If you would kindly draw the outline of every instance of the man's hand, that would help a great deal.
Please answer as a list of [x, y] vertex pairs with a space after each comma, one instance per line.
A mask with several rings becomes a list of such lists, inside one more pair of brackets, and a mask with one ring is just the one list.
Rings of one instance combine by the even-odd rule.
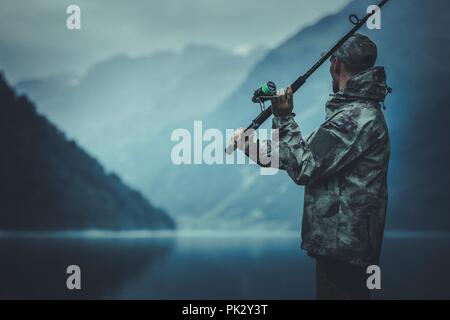
[[277, 96], [271, 99], [272, 105], [272, 111], [274, 116], [282, 117], [291, 115], [294, 107], [293, 102], [293, 95], [292, 90], [289, 86], [284, 93], [284, 94], [277, 95]]
[[[293, 107], [293, 95], [292, 90], [289, 86], [284, 93], [277, 96], [271, 99], [272, 103], [272, 111], [274, 115], [279, 117], [288, 116], [292, 114]], [[234, 150], [234, 144], [237, 143], [237, 148], [245, 153], [246, 149], [247, 151], [250, 143], [254, 143], [253, 141], [254, 129], [250, 132], [244, 132], [244, 128], [238, 128], [234, 133], [229, 142], [229, 144], [226, 150], [226, 153], [231, 154]]]
[[[237, 148], [245, 153], [245, 150], [248, 149], [248, 145], [252, 140], [254, 133], [254, 129], [253, 131], [244, 133], [244, 128], [238, 128], [234, 133], [229, 142], [229, 144], [226, 150], [227, 153], [230, 154], [234, 151], [234, 146], [235, 142], [237, 144]], [[245, 138], [248, 137], [247, 139]]]

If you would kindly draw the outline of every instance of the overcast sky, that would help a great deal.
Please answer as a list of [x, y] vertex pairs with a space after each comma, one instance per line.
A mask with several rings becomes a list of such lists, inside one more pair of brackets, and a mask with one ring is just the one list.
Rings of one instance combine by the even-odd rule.
[[[116, 54], [126, 54], [137, 55], [149, 53], [162, 49], [171, 49], [178, 50], [190, 43], [218, 45], [233, 50], [243, 52], [249, 48], [260, 45], [275, 46], [303, 27], [314, 22], [321, 17], [335, 12], [347, 4], [349, 0], [178, 0], [39, 0], [0, 0], [0, 68], [4, 70], [8, 79], [13, 82], [27, 77], [40, 77], [57, 73], [68, 72], [82, 73], [89, 66], [96, 62]], [[66, 9], [71, 3], [81, 7], [82, 30], [67, 30], [65, 22], [67, 18]]]

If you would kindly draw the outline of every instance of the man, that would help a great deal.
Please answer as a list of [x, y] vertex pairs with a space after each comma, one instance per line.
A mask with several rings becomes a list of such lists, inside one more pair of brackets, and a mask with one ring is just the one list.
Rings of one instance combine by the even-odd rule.
[[355, 34], [340, 47], [331, 58], [330, 70], [334, 93], [326, 104], [326, 120], [304, 140], [292, 113], [293, 107], [291, 88], [272, 99], [273, 128], [279, 130], [279, 141], [276, 147], [246, 138], [241, 129], [236, 132], [234, 138], [239, 148], [249, 155], [252, 145], [258, 144], [258, 149], [272, 156], [278, 153], [280, 168], [286, 171], [295, 183], [305, 186], [305, 192], [302, 228], [302, 248], [316, 259], [316, 283], [318, 299], [369, 299], [370, 293], [366, 284], [367, 278], [366, 267], [379, 262], [383, 235], [387, 202], [387, 173], [390, 150], [388, 131], [381, 108], [389, 89], [386, 84], [386, 76], [383, 67], [374, 67], [377, 55], [376, 45], [367, 36]]

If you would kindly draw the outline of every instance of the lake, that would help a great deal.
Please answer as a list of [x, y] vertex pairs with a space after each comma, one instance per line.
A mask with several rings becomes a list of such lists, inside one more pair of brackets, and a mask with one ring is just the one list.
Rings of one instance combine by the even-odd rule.
[[[83, 232], [37, 233], [0, 233], [0, 298], [39, 299], [59, 298], [64, 299], [237, 299], [314, 299], [314, 260], [300, 250], [299, 234], [295, 232], [227, 232], [213, 231], [191, 232], [121, 232], [87, 231]], [[382, 289], [374, 293], [374, 299], [450, 299], [450, 281], [447, 276], [450, 269], [450, 235], [435, 233], [388, 232], [385, 238], [381, 266], [382, 274], [381, 281]], [[81, 268], [81, 290], [67, 290], [66, 285], [66, 267], [74, 264]]]

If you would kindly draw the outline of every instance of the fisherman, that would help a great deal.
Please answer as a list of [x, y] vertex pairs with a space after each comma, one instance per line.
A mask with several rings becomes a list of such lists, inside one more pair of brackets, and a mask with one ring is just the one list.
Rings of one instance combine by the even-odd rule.
[[[383, 238], [387, 203], [387, 174], [390, 151], [388, 130], [381, 107], [389, 90], [386, 84], [386, 75], [383, 67], [374, 67], [377, 56], [377, 46], [366, 36], [356, 33], [345, 42], [330, 58], [330, 70], [333, 92], [325, 107], [326, 120], [304, 140], [292, 111], [294, 107], [291, 87], [272, 99], [273, 128], [279, 130], [279, 141], [273, 145], [268, 141], [255, 141], [247, 136], [243, 129], [237, 129], [231, 143], [237, 143], [237, 147], [252, 158], [249, 152], [258, 144], [259, 155], [264, 152], [266, 156], [278, 156], [280, 169], [285, 170], [296, 184], [305, 186], [301, 247], [316, 260], [316, 290], [318, 299], [370, 299], [370, 293], [366, 283], [368, 276], [366, 270], [369, 265], [378, 265]], [[256, 155], [255, 163], [260, 161]]]

